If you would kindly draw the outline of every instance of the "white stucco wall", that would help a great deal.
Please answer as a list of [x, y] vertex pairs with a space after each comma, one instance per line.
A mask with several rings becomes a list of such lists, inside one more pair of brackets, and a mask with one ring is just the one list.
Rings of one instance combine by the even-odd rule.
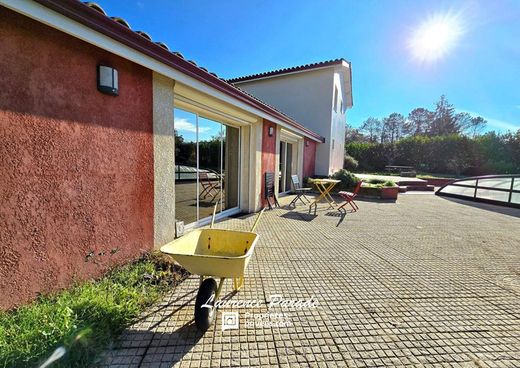
[[158, 248], [175, 238], [175, 187], [174, 183], [175, 171], [175, 149], [174, 126], [174, 88], [175, 82], [171, 79], [154, 72], [153, 75], [153, 133], [154, 155], [154, 247]]
[[337, 87], [338, 92], [337, 97], [337, 107], [334, 111], [334, 101], [333, 99], [331, 109], [332, 113], [332, 117], [330, 129], [330, 139], [331, 143], [330, 148], [330, 152], [329, 173], [335, 172], [342, 168], [343, 168], [344, 152], [345, 129], [346, 117], [346, 108], [348, 103], [347, 98], [343, 89], [344, 83], [344, 73], [336, 71], [333, 78], [334, 80], [332, 87], [333, 91], [333, 98], [334, 100], [334, 91]]
[[236, 83], [240, 88], [268, 103], [290, 116], [303, 125], [324, 137], [326, 142], [317, 146], [316, 161], [316, 175], [327, 175], [329, 171], [329, 166], [331, 143], [331, 121], [333, 92], [334, 68], [330, 67], [306, 72], [279, 76], [272, 78]]

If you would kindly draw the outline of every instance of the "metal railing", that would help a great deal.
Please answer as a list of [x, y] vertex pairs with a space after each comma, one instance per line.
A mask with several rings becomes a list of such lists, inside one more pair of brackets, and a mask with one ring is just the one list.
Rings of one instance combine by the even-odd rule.
[[[436, 191], [436, 195], [480, 202], [511, 207], [520, 208], [520, 174], [512, 174], [510, 175], [494, 175], [471, 177], [456, 180], [443, 186]], [[500, 185], [494, 186], [490, 185], [494, 181]], [[458, 191], [456, 188], [460, 188]]]
[[520, 174], [514, 174], [510, 175], [497, 175], [475, 176], [467, 178], [455, 180], [443, 186], [434, 193], [439, 196], [449, 197], [474, 201], [510, 207], [520, 208]]

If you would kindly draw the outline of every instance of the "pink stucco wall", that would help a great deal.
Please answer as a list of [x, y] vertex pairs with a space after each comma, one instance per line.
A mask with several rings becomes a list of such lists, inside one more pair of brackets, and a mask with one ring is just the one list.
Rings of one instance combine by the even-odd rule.
[[315, 169], [316, 151], [317, 143], [305, 137], [304, 146], [303, 169], [303, 178], [307, 177], [311, 177], [315, 175]]
[[[151, 71], [2, 7], [0, 22], [0, 173], [0, 309], [7, 309], [31, 300], [39, 293], [49, 293], [70, 285], [72, 281], [99, 276], [111, 266], [133, 258], [153, 247], [153, 169], [152, 76]], [[115, 97], [102, 94], [96, 90], [96, 66], [101, 63], [111, 65], [119, 71], [120, 96]], [[102, 255], [96, 257], [98, 263], [87, 261], [87, 254]], [[116, 253], [110, 257], [110, 251], [115, 249]]]
[[[276, 164], [276, 124], [271, 122], [265, 119], [263, 123], [262, 142], [262, 153], [261, 176], [262, 183], [261, 190], [261, 203], [265, 206], [266, 202], [264, 199], [265, 187], [265, 172], [272, 172], [276, 173], [275, 162]], [[273, 135], [269, 137], [269, 127], [273, 127]]]

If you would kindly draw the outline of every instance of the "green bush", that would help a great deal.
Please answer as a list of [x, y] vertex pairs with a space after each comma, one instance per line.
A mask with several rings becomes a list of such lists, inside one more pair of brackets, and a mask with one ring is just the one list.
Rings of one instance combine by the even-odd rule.
[[346, 145], [346, 153], [356, 159], [359, 163], [358, 169], [365, 171], [381, 171], [389, 164], [413, 166], [416, 170], [423, 172], [462, 175], [508, 174], [520, 172], [520, 130], [515, 133], [498, 134], [491, 132], [473, 139], [466, 136], [456, 134], [452, 135], [431, 137], [423, 136], [415, 136], [404, 138], [393, 144], [385, 144], [361, 142], [353, 142]]
[[393, 154], [393, 151], [390, 144], [383, 144], [363, 142], [353, 142], [346, 145], [345, 149], [347, 154], [358, 160], [358, 169], [366, 171], [377, 171], [384, 170], [385, 166], [389, 164]]
[[357, 169], [358, 165], [358, 161], [351, 156], [347, 154], [346, 154], [344, 158], [344, 163], [343, 168], [348, 171], [352, 171]]
[[91, 367], [97, 355], [135, 318], [148, 306], [154, 302], [184, 276], [175, 265], [159, 256], [148, 256], [140, 261], [117, 268], [98, 281], [88, 281], [52, 296], [43, 296], [34, 302], [9, 312], [0, 312], [0, 367], [25, 367], [39, 365], [49, 357], [57, 347], [65, 348], [66, 354], [51, 367]]
[[396, 186], [396, 183], [394, 181], [381, 179], [375, 178], [371, 179], [369, 179], [365, 181], [366, 185], [364, 183], [364, 186], [373, 187], [375, 188], [390, 187]]
[[383, 184], [387, 181], [386, 180], [377, 178], [372, 178], [374, 179], [369, 179], [365, 182], [367, 183], [372, 184]]
[[344, 169], [341, 169], [332, 175], [331, 178], [336, 180], [340, 180], [342, 182], [337, 185], [335, 189], [341, 190], [345, 190], [353, 188], [359, 182], [359, 178], [358, 178], [352, 173]]

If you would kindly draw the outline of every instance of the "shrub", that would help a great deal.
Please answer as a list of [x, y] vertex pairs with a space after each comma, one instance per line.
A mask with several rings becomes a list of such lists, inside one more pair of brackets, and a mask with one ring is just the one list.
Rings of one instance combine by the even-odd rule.
[[520, 172], [520, 130], [515, 133], [498, 134], [493, 131], [473, 139], [466, 136], [456, 134], [444, 136], [415, 136], [404, 138], [393, 144], [383, 143], [352, 142], [346, 145], [345, 149], [347, 154], [351, 156], [359, 162], [359, 169], [369, 171], [381, 171], [389, 164], [412, 166], [416, 169], [425, 172], [460, 175], [506, 174]]
[[352, 171], [356, 170], [359, 164], [358, 165], [358, 161], [351, 156], [347, 154], [346, 154], [344, 158], [344, 163], [343, 168], [348, 171]]
[[374, 178], [366, 181], [366, 182], [368, 185], [367, 186], [375, 188], [388, 187], [392, 187], [396, 185], [394, 181], [381, 179], [375, 178]]
[[337, 187], [340, 189], [349, 189], [353, 187], [359, 182], [359, 178], [358, 178], [352, 173], [344, 169], [341, 169], [332, 175], [331, 178], [336, 180], [340, 180], [341, 182]]
[[345, 147], [346, 153], [358, 161], [358, 167], [360, 170], [375, 171], [381, 171], [390, 163], [394, 153], [391, 145], [387, 144], [383, 144], [363, 142], [351, 142]]
[[370, 184], [383, 184], [387, 181], [383, 179], [374, 178], [372, 179], [368, 179], [366, 182]]

